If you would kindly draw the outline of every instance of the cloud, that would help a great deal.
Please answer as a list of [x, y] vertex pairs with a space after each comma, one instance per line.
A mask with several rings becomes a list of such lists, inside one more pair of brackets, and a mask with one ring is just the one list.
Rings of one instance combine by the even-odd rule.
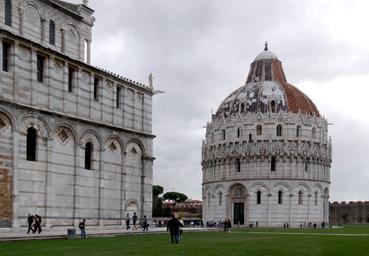
[[252, 60], [263, 49], [264, 41], [268, 40], [270, 48], [282, 61], [288, 81], [297, 86], [313, 99], [322, 114], [335, 125], [329, 127], [333, 142], [333, 152], [331, 200], [367, 200], [368, 161], [365, 156], [368, 151], [369, 124], [365, 111], [367, 107], [369, 58], [368, 51], [369, 35], [365, 33], [369, 18], [366, 12], [369, 6], [365, 1], [291, 1], [196, 0], [179, 1], [167, 0], [146, 1], [142, 0], [108, 0], [104, 1], [90, 0], [90, 6], [95, 9], [96, 22], [93, 33], [93, 47], [92, 60], [94, 65], [100, 66], [138, 81], [146, 82], [149, 73], [154, 73], [154, 85], [167, 93], [154, 96], [153, 117], [153, 132], [157, 137], [154, 142], [155, 163], [154, 168], [154, 182], [185, 193], [194, 198], [201, 199], [201, 145], [204, 138], [204, 126], [211, 118], [211, 109], [215, 111], [225, 97], [244, 83]]

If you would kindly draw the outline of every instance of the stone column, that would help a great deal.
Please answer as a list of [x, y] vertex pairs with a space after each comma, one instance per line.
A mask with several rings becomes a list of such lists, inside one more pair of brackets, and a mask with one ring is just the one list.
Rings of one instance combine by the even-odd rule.
[[18, 10], [19, 14], [19, 34], [22, 35], [23, 35], [24, 19], [24, 12], [25, 12], [24, 8], [20, 7]]
[[42, 17], [40, 18], [41, 28], [41, 44], [45, 44], [46, 43], [45, 40], [45, 29], [46, 19]]
[[308, 223], [310, 223], [311, 219], [311, 199], [312, 195], [310, 194], [308, 194]]
[[49, 179], [49, 173], [52, 169], [52, 165], [53, 159], [52, 160], [53, 145], [54, 141], [52, 137], [48, 137], [46, 142], [46, 164], [45, 183], [45, 205], [44, 203], [45, 210], [45, 226], [49, 228], [52, 226], [52, 221], [50, 220], [49, 211], [49, 204], [50, 206], [49, 200], [51, 200], [49, 192], [49, 188], [50, 184]]
[[121, 226], [123, 227], [125, 224], [125, 209], [126, 191], [126, 173], [125, 168], [126, 158], [127, 152], [124, 151], [122, 155], [122, 159], [121, 178], [121, 209], [120, 207], [121, 215]]
[[230, 214], [231, 202], [232, 204], [231, 200], [231, 197], [228, 193], [225, 197], [226, 199], [226, 210], [225, 219], [230, 219]]
[[18, 196], [19, 188], [18, 190], [19, 180], [18, 166], [19, 152], [19, 134], [15, 127], [12, 127], [13, 137], [13, 186], [12, 190], [13, 190], [12, 200], [13, 204], [13, 220], [12, 227], [20, 227], [18, 212]]
[[267, 208], [267, 225], [270, 226], [270, 222], [271, 216], [270, 217], [271, 213], [270, 210], [270, 206], [271, 196], [273, 195], [269, 194], [266, 196], [268, 197], [267, 200], [267, 205], [268, 203]]
[[99, 226], [103, 226], [104, 224], [102, 219], [101, 208], [102, 194], [101, 196], [102, 190], [101, 188], [102, 184], [102, 174], [101, 176], [102, 171], [103, 153], [105, 150], [103, 143], [101, 146], [100, 144], [99, 159], [99, 166], [98, 170], [99, 174], [98, 180], [99, 179], [98, 197], [98, 224]]
[[76, 216], [76, 211], [77, 207], [76, 203], [77, 189], [77, 173], [79, 166], [78, 159], [80, 151], [79, 149], [83, 146], [78, 142], [78, 138], [75, 138], [74, 149], [74, 168], [73, 187], [73, 222], [74, 226], [78, 226], [79, 222], [79, 217], [81, 216]]

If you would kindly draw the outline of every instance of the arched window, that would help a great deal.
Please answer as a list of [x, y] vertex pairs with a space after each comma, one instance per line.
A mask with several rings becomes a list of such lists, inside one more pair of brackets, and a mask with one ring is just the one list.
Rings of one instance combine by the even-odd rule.
[[296, 137], [300, 137], [301, 135], [301, 126], [298, 125], [296, 128]]
[[271, 101], [270, 105], [271, 109], [271, 112], [274, 112], [272, 113], [276, 112], [276, 106], [275, 101]]
[[283, 202], [283, 193], [284, 192], [280, 191], [278, 193], [278, 204], [282, 204]]
[[308, 157], [305, 161], [305, 172], [308, 172], [309, 170], [309, 159]]
[[5, 0], [5, 25], [10, 26], [12, 25], [12, 4], [11, 0]]
[[88, 41], [86, 40], [84, 40], [84, 62], [87, 63], [88, 63], [88, 62], [89, 48], [88, 50], [89, 46]]
[[241, 136], [241, 130], [239, 127], [237, 130], [237, 138], [240, 138]]
[[257, 191], [257, 204], [261, 204], [261, 191]]
[[51, 45], [55, 45], [55, 25], [54, 21], [50, 20], [49, 23], [49, 42]]
[[318, 205], [318, 192], [315, 192], [315, 197], [314, 204], [317, 205]]
[[239, 159], [237, 159], [235, 165], [235, 172], [241, 172], [241, 160]]
[[278, 136], [282, 136], [282, 125], [278, 125], [276, 131], [276, 135]]
[[225, 130], [224, 128], [221, 132], [222, 132], [222, 140], [225, 140], [226, 139], [226, 135]]
[[219, 205], [222, 205], [222, 192], [219, 192], [218, 197], [219, 195]]
[[276, 157], [273, 156], [271, 159], [271, 171], [276, 171]]
[[37, 131], [35, 128], [31, 127], [27, 129], [26, 154], [26, 160], [31, 161], [36, 161], [36, 157], [37, 141]]
[[241, 113], [244, 113], [245, 111], [245, 104], [243, 103], [241, 103], [241, 105], [240, 109]]
[[260, 125], [258, 125], [256, 131], [257, 129], [257, 135], [262, 135], [262, 126]]
[[314, 126], [312, 129], [312, 138], [315, 138], [316, 136], [316, 129]]
[[90, 170], [92, 169], [92, 160], [93, 148], [93, 144], [91, 142], [87, 142], [89, 143], [86, 143], [85, 150], [85, 169]]
[[301, 205], [303, 204], [303, 193], [304, 192], [300, 191], [298, 193], [298, 204]]
[[252, 134], [249, 134], [249, 142], [252, 142]]

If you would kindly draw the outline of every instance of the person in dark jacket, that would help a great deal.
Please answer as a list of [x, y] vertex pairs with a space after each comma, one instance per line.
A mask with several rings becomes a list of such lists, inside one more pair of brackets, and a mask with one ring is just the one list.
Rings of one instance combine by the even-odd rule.
[[172, 218], [168, 221], [167, 226], [167, 231], [171, 232], [170, 233], [171, 239], [171, 243], [178, 243], [179, 239], [179, 231], [181, 224], [177, 218], [176, 219], [174, 215], [172, 215]]
[[79, 227], [80, 231], [81, 235], [80, 233], [81, 238], [86, 238], [85, 225], [86, 227], [85, 223], [86, 221], [84, 218], [83, 221], [79, 223]]
[[136, 221], [137, 223], [137, 217], [136, 213], [133, 213], [132, 221], [133, 223], [133, 230], [137, 230]]
[[144, 215], [143, 224], [142, 223], [143, 229], [143, 231], [148, 231], [148, 225], [149, 227], [148, 221], [146, 215]]
[[41, 216], [40, 216], [37, 214], [35, 214], [34, 223], [35, 221], [33, 233], [37, 232], [40, 233], [42, 232], [41, 225]]
[[29, 213], [27, 219], [28, 229], [27, 234], [31, 233], [30, 232], [30, 231], [34, 232], [34, 228], [33, 230], [32, 226], [34, 223], [34, 216]]
[[130, 218], [128, 213], [126, 216], [126, 230], [129, 230], [130, 228]]

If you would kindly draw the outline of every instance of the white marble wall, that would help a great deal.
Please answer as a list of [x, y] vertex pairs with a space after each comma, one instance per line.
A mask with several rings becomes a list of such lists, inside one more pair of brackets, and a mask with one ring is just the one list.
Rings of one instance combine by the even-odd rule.
[[[331, 142], [327, 132], [328, 124], [324, 118], [303, 115], [299, 113], [246, 113], [233, 115], [225, 119], [213, 117], [212, 121], [207, 124], [206, 138], [203, 142], [202, 156], [203, 178], [203, 217], [204, 221], [210, 221], [229, 218], [233, 221], [233, 202], [243, 202], [245, 206], [245, 224], [258, 223], [263, 226], [281, 226], [287, 222], [292, 226], [298, 226], [305, 223], [317, 223], [328, 222], [328, 212], [327, 208], [329, 194], [331, 155]], [[234, 196], [233, 191], [234, 187], [240, 187], [245, 193], [240, 197]], [[283, 203], [278, 205], [278, 190], [283, 192]], [[261, 204], [256, 203], [256, 191], [261, 191]], [[277, 125], [282, 125], [282, 135], [277, 136]], [[300, 191], [303, 193], [302, 204], [298, 204], [298, 195]], [[272, 158], [275, 158], [276, 164], [275, 171], [271, 170]], [[257, 126], [262, 126], [262, 134], [257, 134]], [[219, 193], [223, 195], [223, 203], [219, 204]], [[301, 130], [298, 137], [296, 130], [299, 125]], [[238, 162], [240, 167], [238, 172]]]
[[[47, 226], [68, 226], [77, 224], [81, 218], [87, 218], [89, 225], [121, 225], [127, 213], [136, 212], [140, 219], [144, 215], [151, 219], [152, 197], [153, 148], [152, 121], [152, 88], [104, 70], [88, 65], [89, 61], [84, 59], [84, 40], [91, 42], [91, 28], [93, 24], [92, 10], [82, 4], [75, 14], [64, 8], [55, 8], [46, 1], [12, 0], [12, 26], [4, 25], [4, 0], [0, 0], [0, 59], [3, 59], [2, 42], [5, 41], [11, 45], [9, 55], [9, 71], [4, 72], [0, 60], [0, 118], [12, 132], [8, 134], [0, 125], [0, 141], [9, 143], [0, 146], [0, 156], [5, 156], [7, 160], [0, 160], [0, 172], [4, 172], [4, 178], [0, 178], [0, 190], [5, 191], [0, 198], [0, 203], [5, 209], [0, 211], [0, 226], [15, 226], [25, 225], [25, 218], [29, 212], [43, 216], [43, 223]], [[37, 131], [37, 156], [35, 162], [26, 160], [26, 136], [28, 127], [34, 127]], [[92, 170], [84, 169], [85, 148], [87, 141], [93, 144]], [[37, 82], [37, 54], [45, 56], [44, 82]], [[56, 27], [56, 46], [49, 44], [49, 20], [54, 20]], [[75, 68], [72, 91], [68, 91], [68, 78], [69, 67]], [[94, 99], [94, 77], [99, 77], [98, 98]], [[117, 87], [121, 88], [120, 103], [117, 107]], [[4, 162], [7, 168], [1, 167]]]

